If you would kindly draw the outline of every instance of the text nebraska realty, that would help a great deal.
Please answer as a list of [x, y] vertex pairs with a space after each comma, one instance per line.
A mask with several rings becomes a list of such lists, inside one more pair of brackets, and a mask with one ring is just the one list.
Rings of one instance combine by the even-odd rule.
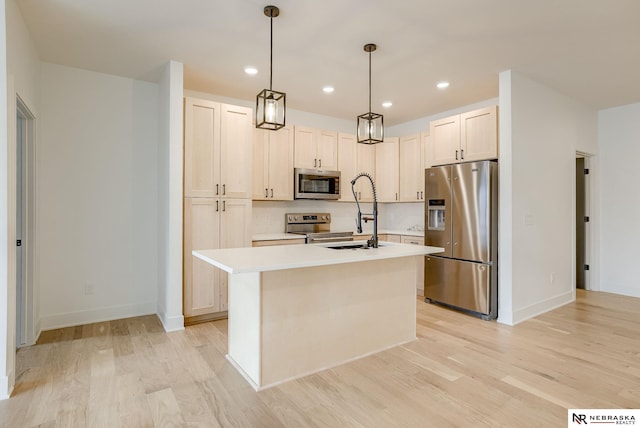
[[584, 424], [593, 423], [603, 423], [629, 425], [635, 425], [636, 421], [635, 416], [631, 415], [589, 415], [587, 420], [587, 415], [573, 413], [573, 421], [579, 424], [584, 423]]

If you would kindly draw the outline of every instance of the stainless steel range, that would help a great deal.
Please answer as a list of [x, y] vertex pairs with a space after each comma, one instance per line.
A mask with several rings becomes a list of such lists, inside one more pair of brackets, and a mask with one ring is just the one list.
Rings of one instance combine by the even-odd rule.
[[331, 232], [331, 215], [328, 213], [287, 213], [285, 216], [285, 232], [304, 235], [306, 239], [306, 244], [315, 243], [328, 242], [353, 241], [353, 232]]

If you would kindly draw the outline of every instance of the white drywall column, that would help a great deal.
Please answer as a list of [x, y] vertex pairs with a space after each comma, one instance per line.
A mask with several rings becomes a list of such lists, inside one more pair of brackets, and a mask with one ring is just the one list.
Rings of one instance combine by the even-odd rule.
[[597, 115], [596, 111], [569, 98], [557, 91], [514, 71], [500, 73], [500, 180], [500, 223], [499, 268], [500, 292], [499, 322], [515, 324], [575, 300], [575, 160], [577, 151], [597, 154]]
[[7, 55], [6, 49], [7, 39], [6, 35], [5, 0], [0, 0], [0, 131], [0, 172], [0, 399], [8, 398], [13, 388], [14, 381], [15, 331], [15, 318], [13, 308], [15, 308], [15, 294], [12, 290], [9, 268], [10, 233], [9, 216], [9, 146], [8, 94]]
[[512, 151], [512, 139], [511, 114], [512, 110], [511, 101], [511, 70], [500, 73], [499, 79], [499, 202], [498, 249], [499, 256], [498, 283], [498, 322], [513, 325], [513, 319], [513, 277], [512, 264], [513, 240], [512, 236], [513, 222], [512, 194], [513, 190]]
[[158, 314], [166, 331], [180, 330], [184, 328], [184, 319], [182, 311], [182, 247], [183, 165], [183, 66], [180, 62], [171, 61], [166, 64], [160, 83], [160, 121], [159, 180], [159, 263]]
[[636, 166], [640, 153], [640, 103], [600, 111], [598, 122], [598, 141], [600, 156], [600, 175], [601, 179], [600, 208], [601, 217], [600, 242], [601, 267], [600, 274], [600, 290], [613, 293], [636, 297], [640, 297], [640, 284], [637, 279], [638, 241], [640, 234], [640, 201], [637, 197], [636, 187], [640, 177], [640, 169]]

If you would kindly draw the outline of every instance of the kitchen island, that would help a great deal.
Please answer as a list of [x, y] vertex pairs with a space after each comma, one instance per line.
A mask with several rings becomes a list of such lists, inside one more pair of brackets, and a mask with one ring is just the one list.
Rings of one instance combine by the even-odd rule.
[[414, 340], [416, 336], [416, 303], [415, 290], [416, 268], [419, 257], [429, 254], [441, 252], [441, 248], [382, 242], [379, 248], [338, 250], [327, 247], [337, 244], [297, 245], [266, 247], [222, 249], [194, 251], [193, 255], [229, 273], [228, 359], [255, 389], [259, 390], [319, 371]]

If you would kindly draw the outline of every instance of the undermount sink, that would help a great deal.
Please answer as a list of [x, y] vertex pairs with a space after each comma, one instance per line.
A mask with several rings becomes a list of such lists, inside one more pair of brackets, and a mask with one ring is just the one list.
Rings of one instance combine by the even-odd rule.
[[[361, 249], [366, 250], [370, 248], [371, 247], [368, 247], [366, 242], [362, 243], [357, 242], [359, 243], [341, 243], [337, 245], [327, 246], [326, 247], [326, 248], [338, 250], [354, 250]], [[379, 248], [384, 246], [386, 245], [379, 244]]]

